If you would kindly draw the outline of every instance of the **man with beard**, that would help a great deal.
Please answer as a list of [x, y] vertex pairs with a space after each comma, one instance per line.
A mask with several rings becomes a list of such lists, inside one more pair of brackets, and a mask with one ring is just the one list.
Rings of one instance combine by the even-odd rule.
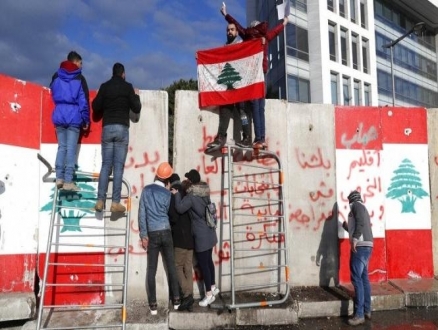
[[[216, 150], [222, 147], [226, 143], [227, 135], [230, 119], [234, 114], [235, 118], [241, 118], [242, 122], [242, 126], [243, 136], [242, 140], [237, 142], [236, 144], [242, 147], [251, 147], [251, 139], [250, 137], [251, 129], [249, 121], [251, 111], [247, 111], [244, 101], [239, 103], [224, 105], [220, 106], [219, 111], [219, 123], [217, 135], [213, 142], [207, 144], [207, 148], [211, 150]], [[238, 37], [238, 32], [235, 24], [230, 22], [227, 26], [227, 40], [226, 45], [240, 43], [241, 41]]]

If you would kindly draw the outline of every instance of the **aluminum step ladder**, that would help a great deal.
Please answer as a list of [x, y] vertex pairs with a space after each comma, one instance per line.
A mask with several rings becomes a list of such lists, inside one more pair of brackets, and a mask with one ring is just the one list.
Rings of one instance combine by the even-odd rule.
[[[76, 182], [81, 191], [68, 191], [54, 187], [51, 209], [51, 214], [43, 274], [39, 274], [41, 281], [37, 326], [36, 330], [45, 329], [125, 329], [127, 313], [127, 275], [129, 254], [131, 187], [127, 181], [123, 178], [123, 190], [122, 199], [127, 201], [127, 211], [122, 214], [111, 214], [111, 220], [119, 220], [107, 222], [110, 214], [109, 208], [111, 196], [107, 197], [106, 205], [107, 209], [95, 214], [94, 205], [97, 199], [96, 190], [90, 183], [98, 181], [98, 174], [86, 172], [76, 171]], [[38, 153], [38, 158], [49, 170], [43, 177], [43, 182], [54, 183], [54, 168]], [[104, 225], [87, 225], [87, 214], [93, 220], [101, 214]], [[87, 298], [92, 297], [91, 303], [79, 302], [81, 294]], [[70, 303], [72, 296], [77, 297], [79, 303]], [[81, 226], [76, 220], [81, 217]], [[74, 248], [74, 252], [63, 252]], [[81, 200], [75, 204], [75, 200]], [[39, 251], [39, 255], [45, 251]]]
[[221, 246], [228, 242], [230, 249], [230, 263], [229, 272], [225, 272], [221, 262], [219, 268], [219, 287], [226, 279], [230, 281], [231, 292], [230, 300], [224, 304], [228, 310], [251, 307], [262, 307], [282, 304], [287, 300], [290, 292], [289, 284], [288, 241], [287, 225], [288, 221], [285, 210], [285, 203], [283, 193], [283, 171], [279, 157], [275, 153], [262, 149], [244, 148], [233, 145], [225, 145], [222, 151], [222, 213], [226, 213], [227, 219], [221, 213], [220, 231], [220, 238]]

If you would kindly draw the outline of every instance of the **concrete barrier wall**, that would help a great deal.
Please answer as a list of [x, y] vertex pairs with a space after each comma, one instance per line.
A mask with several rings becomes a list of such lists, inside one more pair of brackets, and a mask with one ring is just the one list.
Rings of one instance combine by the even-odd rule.
[[[346, 196], [351, 189], [361, 188], [371, 213], [376, 244], [370, 267], [373, 282], [391, 278], [430, 277], [437, 272], [437, 246], [432, 238], [437, 236], [436, 215], [437, 186], [435, 180], [438, 163], [436, 109], [336, 108], [330, 105], [292, 104], [277, 100], [268, 100], [266, 106], [266, 124], [268, 148], [279, 156], [284, 170], [284, 193], [289, 234], [287, 238], [291, 285], [325, 285], [349, 281], [347, 236], [338, 226], [348, 212]], [[53, 165], [56, 153], [56, 139], [50, 118], [53, 107], [48, 89], [0, 75], [0, 112], [2, 116], [0, 178], [0, 261], [2, 275], [0, 279], [1, 294], [20, 292], [33, 293], [35, 276], [42, 273], [50, 214], [46, 207], [52, 202], [53, 186], [40, 180], [46, 169], [36, 158], [38, 151]], [[130, 127], [130, 144], [124, 177], [131, 183], [132, 195], [129, 282], [128, 299], [145, 299], [146, 254], [139, 243], [137, 222], [138, 202], [142, 188], [153, 180], [155, 168], [161, 161], [167, 161], [168, 139], [167, 93], [160, 91], [141, 91], [142, 111], [139, 122]], [[196, 168], [210, 185], [213, 199], [219, 206], [222, 214], [221, 222], [227, 223], [226, 183], [227, 168], [222, 158], [204, 154], [205, 145], [215, 138], [219, 118], [217, 109], [199, 111], [197, 93], [192, 91], [177, 91], [176, 98], [174, 153], [174, 169], [181, 177], [192, 168]], [[387, 196], [390, 186], [403, 164], [413, 169], [414, 177], [426, 194], [405, 210], [401, 201]], [[78, 158], [78, 165], [82, 171], [100, 172], [100, 123], [93, 123], [90, 134], [82, 138]], [[220, 242], [213, 251], [218, 274], [230, 272], [230, 244], [224, 230], [218, 227]], [[272, 247], [279, 238], [264, 228], [250, 228], [259, 232], [254, 236], [244, 235], [241, 242], [253, 250]], [[89, 253], [91, 259], [120, 262], [117, 250], [106, 254], [102, 251], [67, 249], [61, 253], [78, 254]], [[255, 174], [239, 169], [249, 179], [238, 188], [256, 195], [272, 197], [266, 185], [256, 186], [252, 181]], [[103, 234], [107, 222], [92, 212], [78, 222], [78, 232], [86, 233], [81, 224], [101, 225]], [[158, 298], [167, 300], [167, 280], [163, 268], [159, 267], [157, 278]], [[97, 299], [118, 300], [118, 295], [81, 297], [87, 302]], [[121, 279], [108, 273], [95, 281], [116, 283]], [[237, 156], [236, 161], [252, 164], [251, 152]], [[231, 286], [228, 277], [220, 279], [223, 291]], [[254, 205], [243, 202], [232, 207], [251, 209]], [[275, 213], [270, 203], [260, 214]], [[260, 166], [275, 167], [273, 163], [261, 161]], [[230, 124], [228, 137], [233, 137], [234, 124]], [[74, 282], [77, 274], [73, 269], [71, 278]], [[243, 266], [250, 261], [244, 259]]]

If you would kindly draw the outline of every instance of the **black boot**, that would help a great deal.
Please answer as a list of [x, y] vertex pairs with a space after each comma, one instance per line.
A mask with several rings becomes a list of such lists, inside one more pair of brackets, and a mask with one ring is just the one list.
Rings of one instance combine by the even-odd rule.
[[189, 295], [186, 297], [184, 297], [181, 303], [181, 304], [178, 309], [180, 311], [188, 310], [191, 311], [193, 310], [193, 306], [194, 302], [193, 295]]

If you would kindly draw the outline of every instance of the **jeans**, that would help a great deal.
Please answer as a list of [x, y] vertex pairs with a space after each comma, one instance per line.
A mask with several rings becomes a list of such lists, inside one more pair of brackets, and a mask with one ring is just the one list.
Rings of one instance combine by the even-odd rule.
[[362, 318], [364, 317], [364, 313], [369, 313], [371, 310], [371, 291], [370, 284], [368, 276], [368, 267], [369, 261], [372, 251], [372, 247], [356, 247], [357, 252], [355, 253], [351, 252], [350, 259], [350, 266], [351, 280], [354, 287], [355, 293], [354, 304], [355, 316]]
[[162, 230], [158, 231], [153, 231], [148, 233], [149, 243], [148, 241], [147, 256], [146, 288], [149, 305], [157, 302], [156, 297], [156, 286], [155, 279], [157, 270], [159, 254], [161, 251], [163, 262], [166, 266], [167, 270], [170, 288], [174, 295], [174, 299], [179, 298], [179, 288], [177, 274], [175, 264], [173, 243], [171, 231], [169, 230]]
[[196, 252], [196, 256], [198, 263], [200, 269], [203, 277], [206, 292], [212, 291], [211, 290], [211, 286], [216, 284], [215, 283], [215, 267], [212, 258], [212, 249], [209, 249], [209, 250], [201, 252]]
[[265, 139], [265, 98], [259, 98], [261, 99], [256, 99], [251, 101], [253, 114], [253, 118], [255, 137], [255, 141], [264, 141]]
[[124, 167], [127, 155], [129, 139], [129, 129], [127, 126], [119, 124], [111, 124], [103, 127], [101, 140], [102, 148], [102, 165], [99, 177], [98, 190], [98, 200], [105, 200], [109, 183], [109, 179], [112, 169], [114, 169], [113, 174], [113, 185], [112, 202], [119, 203], [121, 199], [122, 179], [123, 179]]
[[64, 180], [67, 184], [72, 182], [75, 169], [77, 148], [78, 141], [79, 137], [80, 129], [79, 127], [67, 126], [68, 127], [60, 126], [56, 126], [56, 131], [58, 143], [58, 149], [55, 163], [56, 179]]

